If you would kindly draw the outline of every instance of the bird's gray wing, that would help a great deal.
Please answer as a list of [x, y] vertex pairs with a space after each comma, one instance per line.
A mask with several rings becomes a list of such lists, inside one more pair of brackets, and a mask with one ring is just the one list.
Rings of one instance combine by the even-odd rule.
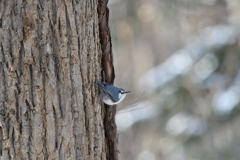
[[120, 93], [115, 91], [120, 89], [119, 88], [111, 85], [106, 85], [106, 90], [105, 90], [107, 94], [108, 94], [112, 101], [113, 100], [115, 102], [117, 102], [119, 99], [118, 94]]

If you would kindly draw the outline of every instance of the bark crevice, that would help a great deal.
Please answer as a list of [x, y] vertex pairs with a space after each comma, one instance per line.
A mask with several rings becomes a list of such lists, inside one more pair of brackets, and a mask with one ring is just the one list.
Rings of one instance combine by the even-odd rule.
[[1, 125], [0, 128], [0, 156], [2, 156], [3, 148], [3, 141], [4, 143], [3, 135], [3, 131]]
[[43, 109], [42, 113], [43, 115], [43, 134], [42, 138], [43, 144], [43, 149], [44, 159], [48, 159], [47, 148], [47, 139], [45, 138], [43, 138], [47, 136], [47, 128], [46, 124], [47, 124], [46, 120], [47, 122], [46, 117], [46, 95], [47, 97], [46, 92], [46, 77], [45, 70], [43, 70], [43, 80], [42, 78], [43, 84]]

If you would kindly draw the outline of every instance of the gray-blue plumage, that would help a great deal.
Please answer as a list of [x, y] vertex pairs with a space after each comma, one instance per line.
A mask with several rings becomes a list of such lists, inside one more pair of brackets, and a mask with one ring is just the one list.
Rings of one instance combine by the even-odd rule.
[[127, 93], [124, 89], [116, 87], [108, 83], [104, 82], [97, 81], [97, 83], [99, 86], [101, 90], [101, 97], [104, 102], [105, 103], [109, 105], [117, 104], [117, 103], [121, 102], [126, 95], [126, 94], [130, 92], [131, 91], [127, 91]]

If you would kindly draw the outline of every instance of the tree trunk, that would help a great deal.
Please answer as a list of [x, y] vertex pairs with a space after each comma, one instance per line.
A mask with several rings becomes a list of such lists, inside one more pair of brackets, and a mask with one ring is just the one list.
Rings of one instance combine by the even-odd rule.
[[[105, 110], [101, 105], [97, 86], [95, 84], [96, 79], [101, 80], [102, 74], [105, 78], [108, 73], [101, 73], [102, 61], [102, 53], [99, 35], [98, 12], [98, 0], [75, 0], [71, 1], [67, 0], [56, 0], [52, 1], [44, 0], [0, 0], [0, 141], [0, 156], [2, 160], [14, 159], [18, 160], [23, 159], [60, 159], [64, 160], [83, 159], [117, 159], [117, 154], [114, 154], [115, 158], [111, 157], [111, 152], [109, 149], [108, 131], [105, 132], [104, 124]], [[114, 129], [115, 145], [116, 147], [116, 127]], [[114, 75], [111, 80], [113, 83]]]

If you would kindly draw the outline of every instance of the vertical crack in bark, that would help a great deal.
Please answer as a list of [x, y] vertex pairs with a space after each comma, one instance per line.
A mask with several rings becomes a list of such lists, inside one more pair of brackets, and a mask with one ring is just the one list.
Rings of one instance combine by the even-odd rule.
[[11, 160], [11, 157], [10, 150], [8, 150], [8, 158]]
[[33, 109], [34, 107], [35, 106], [34, 103], [34, 85], [33, 70], [33, 66], [31, 65], [29, 65], [30, 77], [30, 85], [31, 91], [30, 89], [31, 94], [30, 92], [30, 97], [32, 102], [32, 106], [33, 108], [30, 109]]
[[[53, 65], [55, 77], [54, 80], [55, 82], [53, 90], [54, 92], [54, 97], [52, 97], [57, 99], [53, 99], [54, 106], [52, 107], [53, 109], [53, 113], [55, 133], [54, 137], [55, 139], [54, 150], [55, 158], [58, 159], [64, 158], [64, 154], [62, 152], [63, 134], [62, 136], [63, 123], [62, 119], [63, 120], [65, 114], [63, 102], [64, 103], [63, 95], [64, 96], [65, 96], [63, 92], [62, 93], [63, 87], [62, 82], [63, 78], [61, 74], [62, 62], [63, 58], [61, 57], [62, 53], [61, 47], [62, 37], [63, 36], [61, 32], [62, 28], [61, 17], [60, 13], [61, 11], [61, 3], [57, 1], [51, 1], [51, 7], [49, 13], [52, 13], [49, 15], [50, 19], [50, 28], [51, 36], [50, 40], [52, 45], [52, 62], [54, 62], [54, 65]], [[52, 154], [49, 158], [51, 159], [53, 157]]]
[[3, 131], [1, 125], [0, 128], [0, 156], [2, 156], [3, 148], [3, 140], [4, 142], [3, 135]]
[[[56, 78], [56, 86], [57, 90], [58, 104], [61, 116], [62, 118], [63, 116], [62, 103], [61, 96], [61, 92], [60, 88], [61, 86], [60, 79], [61, 81], [60, 72], [60, 59], [58, 55], [53, 54], [53, 61], [55, 62], [54, 65], [54, 71]], [[55, 45], [52, 45], [56, 47], [53, 47], [53, 53], [57, 53], [58, 51], [58, 47], [57, 42], [53, 42], [55, 41], [51, 42]], [[56, 38], [54, 33], [52, 34], [53, 38], [53, 39], [57, 39], [57, 36]], [[52, 32], [54, 32], [54, 29], [52, 29]]]
[[47, 146], [47, 141], [46, 137], [47, 133], [47, 128], [46, 124], [47, 124], [46, 120], [47, 122], [46, 117], [46, 76], [45, 78], [46, 74], [46, 72], [44, 69], [43, 74], [43, 80], [42, 78], [43, 86], [43, 111], [42, 113], [44, 118], [43, 120], [43, 124], [44, 134], [42, 138], [43, 142], [43, 148], [44, 158], [47, 159], [48, 159]]
[[[21, 43], [20, 44], [21, 48], [19, 54], [19, 61], [18, 65], [19, 63], [17, 71], [18, 69], [19, 71], [19, 77], [23, 75], [23, 64], [22, 59], [24, 58], [22, 58], [24, 54], [24, 45], [23, 40], [19, 42]], [[21, 89], [20, 86], [19, 89]]]
[[15, 98], [16, 112], [16, 116], [18, 122], [19, 120], [19, 103], [18, 94], [16, 90], [14, 90], [15, 94]]
[[[32, 157], [31, 146], [33, 142], [32, 140], [33, 138], [33, 118], [34, 114], [33, 116], [34, 112], [33, 114], [34, 104], [34, 82], [33, 73], [34, 75], [33, 70], [33, 66], [31, 65], [29, 65], [29, 70], [30, 74], [29, 72], [30, 78], [30, 95], [29, 95], [31, 99], [30, 98], [31, 103], [29, 104], [32, 104], [28, 106], [29, 108], [28, 107], [29, 117], [29, 140], [28, 145], [29, 149], [28, 153], [29, 151], [29, 158], [31, 159]], [[32, 57], [34, 57], [33, 55]]]
[[2, 70], [1, 73], [2, 73], [0, 79], [1, 77], [2, 85], [3, 86], [1, 91], [0, 92], [2, 94], [2, 98], [3, 100], [2, 105], [0, 109], [0, 113], [3, 114], [4, 117], [6, 114], [6, 106], [5, 102], [7, 101], [6, 86], [6, 80], [4, 68], [5, 59], [4, 55], [3, 46], [1, 42], [0, 43], [0, 55], [2, 63], [1, 61], [0, 65], [1, 63], [1, 67], [0, 69]]
[[57, 135], [58, 133], [57, 118], [58, 120], [56, 113], [55, 108], [56, 107], [52, 106], [53, 110], [54, 121], [55, 127], [55, 149], [59, 148], [58, 147], [58, 138], [57, 137], [59, 136]]
[[[53, 110], [55, 122], [55, 137], [56, 141], [55, 143], [57, 150], [59, 156], [61, 153], [61, 146], [60, 146], [62, 142], [61, 137], [61, 125], [60, 118], [63, 118], [63, 111], [62, 106], [61, 91], [60, 86], [61, 88], [60, 77], [60, 70], [59, 72], [60, 62], [59, 57], [56, 56], [58, 55], [55, 55], [56, 57], [53, 56], [54, 60], [54, 70], [56, 78], [56, 85], [57, 93], [56, 91], [57, 98], [58, 106], [57, 108], [57, 106], [53, 106]], [[55, 47], [53, 47], [53, 53], [57, 53], [57, 48]], [[53, 33], [53, 39], [55, 39], [55, 35]], [[55, 107], [59, 110], [58, 113]], [[56, 43], [54, 42], [53, 42], [54, 44]], [[56, 46], [58, 45], [53, 45]]]
[[28, 159], [31, 159], [31, 155], [30, 150], [29, 150], [31, 146], [30, 147], [31, 141], [32, 132], [31, 119], [31, 106], [27, 99], [26, 98], [25, 102], [27, 109], [25, 115], [26, 113], [26, 120], [28, 121], [28, 125], [24, 127], [28, 127], [28, 132], [27, 143], [26, 141], [27, 146], [24, 147], [27, 147], [27, 151]]
[[15, 130], [13, 126], [12, 132], [12, 136], [11, 134], [12, 138], [12, 145], [14, 154], [14, 156], [16, 152], [15, 151], [15, 135], [14, 137]]
[[[57, 90], [58, 104], [59, 108], [58, 108], [60, 111], [61, 117], [63, 117], [62, 106], [61, 108], [62, 101], [61, 103], [60, 80], [60, 59], [58, 54], [57, 54], [59, 51], [59, 46], [57, 41], [58, 37], [59, 36], [55, 34], [59, 32], [60, 38], [61, 36], [60, 32], [61, 26], [60, 18], [61, 17], [57, 18], [58, 11], [57, 10], [57, 4], [52, 1], [52, 14], [56, 14], [57, 15], [52, 15], [51, 18], [54, 21], [52, 25], [52, 22], [50, 26], [51, 31], [52, 35], [51, 33], [52, 39], [51, 39], [52, 44], [53, 54], [52, 58], [54, 63], [54, 71], [56, 79], [56, 86]], [[58, 32], [55, 32], [55, 26], [58, 26]]]

